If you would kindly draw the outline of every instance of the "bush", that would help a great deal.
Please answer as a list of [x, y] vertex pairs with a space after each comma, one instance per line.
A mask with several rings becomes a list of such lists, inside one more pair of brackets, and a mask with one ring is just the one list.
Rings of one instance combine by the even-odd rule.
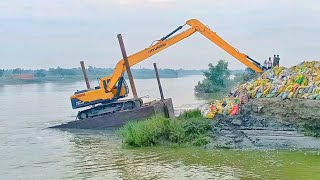
[[143, 121], [131, 122], [127, 123], [124, 127], [120, 129], [120, 135], [123, 139], [125, 143], [131, 146], [139, 146], [137, 147], [146, 146], [151, 146], [159, 143], [160, 142], [156, 142], [161, 139], [161, 137], [165, 135], [167, 130], [167, 127], [169, 123], [169, 119], [166, 118], [162, 116], [155, 116]]
[[246, 68], [244, 73], [240, 74], [236, 74], [234, 81], [236, 82], [245, 83], [255, 78], [257, 78], [258, 74], [253, 70], [249, 68]]
[[184, 112], [180, 114], [178, 118], [186, 119], [195, 118], [202, 118], [202, 115], [200, 110], [198, 109], [194, 110], [190, 110], [184, 111]]
[[304, 130], [305, 134], [305, 135], [310, 136], [316, 137], [320, 137], [320, 126], [319, 122], [313, 122], [308, 121], [303, 123], [302, 122], [302, 126]]
[[205, 145], [210, 142], [212, 129], [209, 121], [201, 117], [201, 112], [198, 110], [194, 110], [192, 111], [188, 111], [182, 114], [176, 119], [169, 119], [162, 116], [157, 115], [143, 121], [129, 122], [119, 130], [119, 134], [122, 139], [124, 144], [137, 147], [158, 145], [161, 144], [173, 144], [184, 145], [201, 146]]
[[224, 92], [224, 90], [225, 88], [221, 86], [212, 84], [213, 83], [209, 80], [205, 79], [201, 82], [198, 82], [198, 83], [195, 87], [194, 89], [196, 93], [205, 94], [213, 93]]
[[173, 143], [177, 143], [179, 144], [183, 143], [186, 137], [186, 131], [183, 122], [178, 120], [171, 120], [171, 121], [168, 126], [168, 141]]

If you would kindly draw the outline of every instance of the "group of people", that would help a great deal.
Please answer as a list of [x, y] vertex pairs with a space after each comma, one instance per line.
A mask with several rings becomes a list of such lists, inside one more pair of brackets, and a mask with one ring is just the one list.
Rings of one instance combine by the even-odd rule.
[[279, 66], [280, 60], [280, 59], [279, 55], [274, 55], [273, 60], [272, 60], [270, 56], [268, 62], [266, 59], [264, 62], [263, 67], [266, 69], [272, 69], [274, 67]]

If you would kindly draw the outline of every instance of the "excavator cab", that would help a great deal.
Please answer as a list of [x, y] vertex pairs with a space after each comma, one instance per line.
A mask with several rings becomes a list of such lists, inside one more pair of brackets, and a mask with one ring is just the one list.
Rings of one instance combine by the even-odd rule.
[[[78, 91], [71, 97], [71, 101], [73, 109], [89, 106], [93, 107], [85, 110], [83, 110], [78, 112], [77, 119], [82, 119], [91, 118], [120, 111], [132, 109], [142, 106], [143, 102], [141, 98], [125, 100], [118, 100], [127, 96], [129, 92], [129, 89], [125, 80], [123, 76], [121, 76], [116, 84], [112, 87], [110, 87], [110, 77], [105, 77], [99, 80], [99, 87], [91, 90]], [[111, 91], [108, 91], [108, 88], [111, 89]]]
[[[97, 104], [106, 104], [114, 102], [119, 99], [127, 96], [129, 92], [129, 89], [127, 84], [123, 76], [122, 75], [119, 79], [119, 80], [115, 86], [109, 91], [107, 90], [110, 82], [111, 77], [105, 77], [99, 80], [99, 86], [95, 87], [95, 89], [92, 89], [77, 91], [70, 97], [73, 110], [74, 109], [80, 108], [84, 107]], [[92, 99], [96, 99], [94, 101], [90, 100]]]

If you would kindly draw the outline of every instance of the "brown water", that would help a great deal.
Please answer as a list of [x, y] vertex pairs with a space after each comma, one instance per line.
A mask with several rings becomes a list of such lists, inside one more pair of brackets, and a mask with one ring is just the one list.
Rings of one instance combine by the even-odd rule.
[[[1, 179], [320, 179], [320, 152], [314, 151], [247, 151], [225, 150], [208, 150], [193, 148], [172, 148], [168, 147], [130, 148], [122, 147], [121, 141], [113, 130], [97, 131], [80, 130], [64, 131], [48, 129], [46, 127], [73, 119], [76, 112], [70, 108], [69, 95], [79, 87], [84, 87], [83, 81], [78, 83], [7, 85], [0, 85], [0, 107], [1, 111], [0, 118], [0, 174]], [[193, 87], [202, 77], [198, 75], [174, 79], [162, 79], [165, 96], [173, 98], [175, 107], [178, 111], [199, 106], [205, 102], [193, 96]], [[143, 100], [147, 101], [159, 97], [155, 79], [149, 80], [136, 80], [137, 88], [140, 96], [150, 95]]]

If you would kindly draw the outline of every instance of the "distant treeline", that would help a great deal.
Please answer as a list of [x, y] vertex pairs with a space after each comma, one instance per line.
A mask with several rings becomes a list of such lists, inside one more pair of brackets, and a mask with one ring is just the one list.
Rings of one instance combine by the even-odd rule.
[[[40, 69], [35, 70], [29, 69], [24, 69], [20, 68], [12, 69], [0, 69], [0, 77], [13, 77], [17, 75], [27, 74], [32, 75], [37, 78], [57, 77], [61, 77], [65, 78], [72, 77], [82, 76], [82, 72], [81, 68], [66, 68], [56, 67], [58, 68]], [[203, 71], [199, 70], [188, 70], [180, 69], [176, 70], [172, 69], [159, 69], [159, 73], [161, 77], [166, 78], [173, 78], [180, 77], [188, 75], [201, 75]], [[100, 68], [89, 66], [87, 69], [87, 73], [90, 78], [94, 78], [108, 76], [113, 74], [114, 68]], [[132, 69], [133, 76], [136, 78], [154, 78], [155, 74], [153, 69], [147, 69], [144, 68], [140, 69]]]
[[[81, 68], [66, 68], [56, 67], [58, 68], [40, 69], [33, 70], [31, 69], [24, 69], [20, 68], [12, 69], [0, 69], [0, 85], [5, 84], [16, 84], [33, 83], [56, 82], [72, 82], [76, 81], [83, 80], [83, 76]], [[172, 69], [158, 69], [161, 78], [173, 78], [182, 77], [190, 75], [203, 75], [204, 71], [200, 70], [188, 70], [180, 69], [176, 70]], [[100, 68], [89, 66], [87, 69], [87, 73], [90, 80], [112, 75], [114, 68]], [[132, 73], [135, 79], [146, 79], [155, 78], [155, 74], [154, 69], [139, 68], [141, 69], [132, 69]], [[240, 74], [244, 70], [235, 70], [230, 73], [235, 75]], [[128, 77], [125, 72], [125, 77]]]
[[[44, 69], [38, 69], [34, 70], [30, 69], [24, 69], [20, 68], [12, 69], [0, 69], [0, 77], [8, 77], [13, 75], [30, 74], [34, 75], [35, 77], [58, 76], [64, 77], [67, 76], [73, 76], [82, 75], [82, 72], [80, 67], [76, 68], [62, 68], [58, 66], [57, 68], [49, 68], [48, 70]], [[189, 75], [202, 75], [203, 71], [204, 70], [188, 70], [180, 69], [176, 70], [172, 69], [159, 69], [160, 76], [161, 75], [165, 77], [179, 77]], [[112, 74], [114, 70], [113, 68], [100, 68], [89, 66], [87, 69], [87, 74], [96, 78], [97, 76], [101, 77], [103, 76], [107, 76]], [[132, 72], [134, 76], [138, 76], [136, 78], [155, 78], [154, 71], [153, 69], [140, 68], [142, 69], [132, 69]], [[233, 70], [232, 69], [231, 74], [241, 74], [245, 71], [243, 70]]]

